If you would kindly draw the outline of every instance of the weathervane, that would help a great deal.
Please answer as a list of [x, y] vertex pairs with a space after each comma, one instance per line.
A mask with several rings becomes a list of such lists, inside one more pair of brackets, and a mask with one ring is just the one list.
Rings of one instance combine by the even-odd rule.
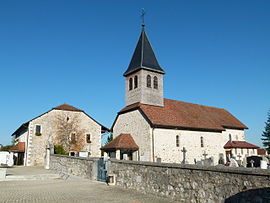
[[144, 8], [142, 8], [141, 11], [142, 24], [143, 28], [145, 26], [144, 21], [144, 17], [146, 13]]

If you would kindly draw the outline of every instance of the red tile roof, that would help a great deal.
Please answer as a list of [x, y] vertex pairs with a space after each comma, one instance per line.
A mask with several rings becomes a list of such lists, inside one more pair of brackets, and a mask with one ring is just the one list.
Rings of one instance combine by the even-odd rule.
[[101, 148], [101, 149], [106, 151], [107, 150], [125, 149], [134, 150], [138, 150], [139, 148], [130, 134], [121, 134], [118, 136], [110, 142]]
[[245, 148], [254, 149], [258, 149], [259, 147], [250, 143], [249, 143], [245, 141], [228, 141], [224, 146], [225, 149], [236, 148]]
[[10, 151], [15, 152], [25, 152], [25, 142], [17, 142], [19, 143], [15, 145], [10, 148]]
[[52, 108], [58, 110], [75, 111], [82, 112], [84, 111], [82, 110], [67, 104], [63, 104], [61, 105], [60, 105], [56, 107]]
[[122, 109], [118, 114], [122, 114], [126, 112], [134, 110], [139, 109], [143, 112], [153, 126], [160, 127], [187, 129], [199, 130], [220, 131], [225, 130], [225, 128], [242, 129], [247, 129], [247, 127], [231, 114], [224, 109], [202, 105], [195, 104], [179, 101], [167, 99], [164, 99], [164, 107], [155, 106], [138, 103], [133, 104]]
[[258, 149], [257, 150], [257, 154], [260, 155], [266, 155], [266, 150], [261, 148], [260, 148]]

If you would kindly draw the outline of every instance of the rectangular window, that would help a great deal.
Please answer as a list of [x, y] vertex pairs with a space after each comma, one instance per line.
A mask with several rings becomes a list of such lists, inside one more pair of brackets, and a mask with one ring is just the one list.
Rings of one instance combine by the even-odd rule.
[[41, 134], [41, 125], [36, 125], [35, 128], [35, 135], [40, 136]]
[[76, 133], [72, 133], [70, 138], [71, 142], [71, 143], [75, 143], [76, 141]]
[[176, 147], [179, 147], [179, 135], [177, 135], [176, 138]]
[[243, 148], [241, 148], [241, 153], [243, 156]]
[[86, 134], [86, 141], [87, 143], [91, 143], [91, 135], [90, 134]]

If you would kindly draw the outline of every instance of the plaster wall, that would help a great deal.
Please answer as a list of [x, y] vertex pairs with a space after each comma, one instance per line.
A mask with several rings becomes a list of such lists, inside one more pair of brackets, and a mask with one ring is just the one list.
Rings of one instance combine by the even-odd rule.
[[124, 114], [120, 114], [117, 119], [113, 128], [113, 139], [122, 133], [131, 134], [134, 140], [139, 147], [139, 154], [138, 159], [142, 161], [151, 161], [152, 154], [151, 141], [152, 143], [151, 134], [151, 130], [150, 126], [146, 120], [143, 117], [139, 110], [135, 110], [135, 111], [128, 112]]
[[[214, 164], [217, 165], [221, 153], [225, 160], [225, 151], [223, 147], [229, 139], [229, 135], [230, 133], [234, 139], [237, 135], [239, 139], [242, 139], [244, 132], [240, 130], [226, 130], [221, 133], [217, 132], [213, 132], [193, 131], [184, 130], [162, 129], [158, 128], [154, 130], [154, 154], [155, 160], [160, 157], [162, 162], [173, 163], [181, 163], [183, 160], [183, 146], [187, 150], [186, 155], [186, 160], [188, 163], [193, 164], [195, 158], [196, 161], [203, 160], [204, 158], [203, 154], [207, 154], [207, 158], [214, 157]], [[176, 146], [176, 138], [177, 134], [179, 137], [179, 147]], [[203, 148], [201, 145], [201, 136], [203, 139]]]

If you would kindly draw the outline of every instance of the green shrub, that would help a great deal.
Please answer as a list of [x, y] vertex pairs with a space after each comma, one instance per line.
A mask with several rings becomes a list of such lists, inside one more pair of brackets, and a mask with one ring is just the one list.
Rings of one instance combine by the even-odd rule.
[[54, 153], [57, 154], [63, 155], [67, 155], [70, 154], [66, 151], [65, 150], [62, 145], [55, 145], [54, 148]]

